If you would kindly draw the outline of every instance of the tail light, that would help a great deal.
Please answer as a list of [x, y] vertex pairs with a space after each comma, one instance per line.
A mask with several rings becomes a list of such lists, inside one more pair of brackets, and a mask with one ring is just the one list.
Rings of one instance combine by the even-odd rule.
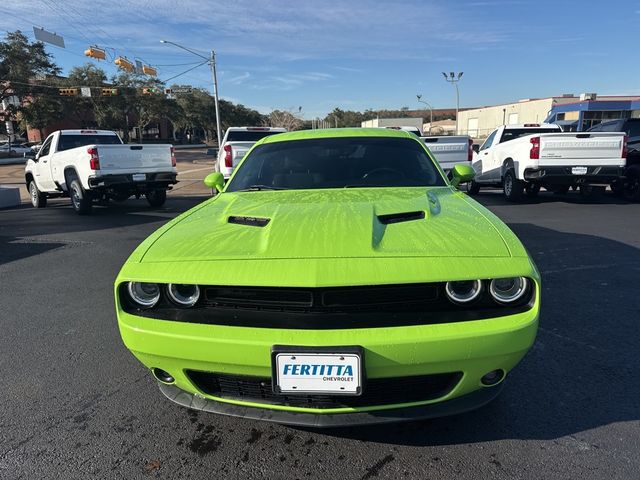
[[90, 156], [90, 169], [93, 170], [98, 170], [100, 169], [100, 165], [98, 151], [97, 147], [91, 147], [87, 149], [87, 152]]
[[540, 137], [537, 136], [530, 139], [531, 146], [530, 155], [530, 159], [539, 159], [540, 149]]
[[171, 150], [170, 148], [171, 154], [171, 161], [172, 167], [176, 167], [177, 163], [175, 153], [175, 147], [171, 146]]
[[224, 159], [225, 167], [230, 168], [232, 168], [232, 149], [231, 145], [228, 144], [223, 147], [225, 154]]
[[473, 161], [473, 139], [469, 138], [468, 153], [468, 161], [471, 162]]
[[627, 158], [628, 154], [628, 137], [629, 136], [625, 135], [623, 140], [623, 144], [622, 149], [621, 158]]

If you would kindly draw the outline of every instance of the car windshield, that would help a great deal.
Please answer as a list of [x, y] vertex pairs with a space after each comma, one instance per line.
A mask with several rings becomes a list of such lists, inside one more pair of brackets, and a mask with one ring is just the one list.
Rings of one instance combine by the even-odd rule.
[[445, 186], [445, 180], [419, 141], [407, 138], [371, 137], [340, 137], [268, 143], [257, 147], [246, 157], [227, 187], [226, 192], [249, 190], [278, 189], [315, 189], [371, 187]]
[[80, 134], [62, 134], [60, 138], [57, 151], [63, 151], [87, 145], [101, 145], [120, 144], [122, 143], [117, 135]]

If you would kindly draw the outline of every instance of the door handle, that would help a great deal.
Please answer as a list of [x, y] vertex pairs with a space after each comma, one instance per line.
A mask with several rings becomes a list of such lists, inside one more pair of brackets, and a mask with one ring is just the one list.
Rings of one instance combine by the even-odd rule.
[[43, 163], [47, 163], [47, 160], [43, 160]]
[[483, 155], [487, 155], [488, 153], [489, 152], [484, 152]]

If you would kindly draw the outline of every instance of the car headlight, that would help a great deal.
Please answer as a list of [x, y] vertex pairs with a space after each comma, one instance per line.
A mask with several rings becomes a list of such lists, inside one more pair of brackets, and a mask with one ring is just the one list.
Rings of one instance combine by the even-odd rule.
[[528, 280], [523, 277], [510, 277], [490, 280], [489, 291], [494, 300], [503, 304], [508, 304], [516, 302], [524, 296], [527, 290], [528, 284]]
[[467, 280], [463, 281], [450, 281], [446, 283], [445, 290], [450, 301], [457, 304], [465, 304], [473, 301], [479, 297], [482, 291], [482, 282], [479, 280]]
[[179, 306], [186, 307], [190, 307], [196, 304], [200, 296], [200, 290], [197, 285], [179, 284], [169, 284], [167, 287], [167, 292], [170, 299]]
[[139, 306], [145, 308], [153, 307], [160, 299], [160, 289], [158, 285], [154, 283], [129, 282], [127, 286], [127, 290], [131, 299]]

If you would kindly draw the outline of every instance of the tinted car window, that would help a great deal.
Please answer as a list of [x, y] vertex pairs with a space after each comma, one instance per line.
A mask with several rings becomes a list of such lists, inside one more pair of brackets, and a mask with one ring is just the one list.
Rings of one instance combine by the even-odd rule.
[[260, 131], [230, 131], [226, 141], [248, 141], [255, 142], [265, 137], [284, 132]]
[[561, 128], [523, 128], [521, 129], [506, 129], [503, 133], [501, 140], [501, 144], [502, 143], [516, 139], [520, 137], [534, 134], [553, 133], [561, 133]]
[[630, 121], [627, 123], [627, 127], [628, 131], [627, 133], [629, 137], [636, 137], [640, 136], [640, 120], [636, 121]]
[[95, 144], [100, 145], [121, 144], [119, 137], [115, 135], [102, 135], [82, 134], [74, 135], [64, 134], [66, 135], [61, 135], [58, 144], [58, 151], [62, 151], [87, 145], [93, 145]]
[[258, 146], [246, 157], [225, 191], [236, 191], [250, 189], [253, 185], [279, 189], [309, 189], [367, 187], [440, 186], [447, 184], [426, 151], [417, 140], [397, 138], [348, 137], [350, 138], [327, 138], [270, 143]]
[[45, 141], [45, 142], [39, 152], [40, 157], [45, 156], [49, 154], [49, 152], [53, 137], [52, 137]]
[[494, 131], [487, 137], [482, 145], [479, 150], [484, 150], [490, 147], [491, 147], [493, 140], [497, 132], [498, 131]]

